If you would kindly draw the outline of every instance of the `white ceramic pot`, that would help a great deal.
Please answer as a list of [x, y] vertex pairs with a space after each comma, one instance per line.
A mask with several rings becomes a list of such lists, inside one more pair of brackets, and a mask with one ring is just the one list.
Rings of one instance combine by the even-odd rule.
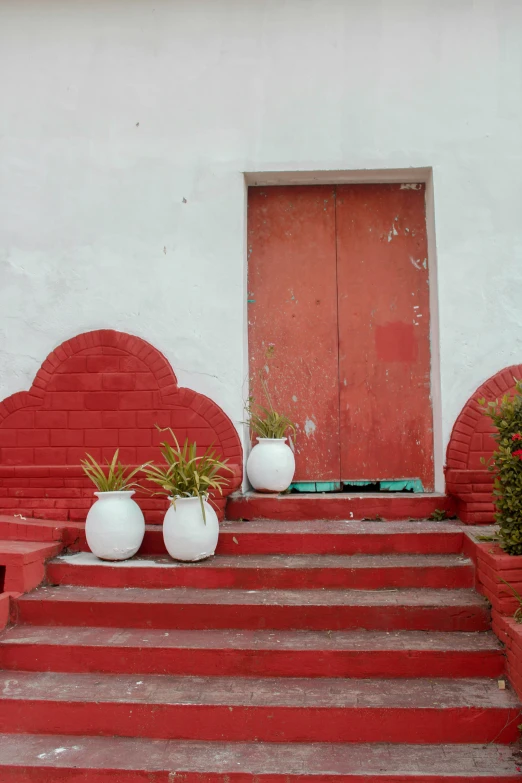
[[219, 533], [219, 523], [216, 513], [210, 504], [206, 500], [204, 503], [206, 522], [203, 517], [200, 501], [198, 497], [176, 497], [175, 508], [171, 503], [165, 515], [163, 526], [163, 537], [166, 548], [170, 556], [176, 560], [192, 562], [204, 559], [214, 554], [217, 544]]
[[145, 523], [142, 511], [136, 502], [132, 499], [133, 491], [114, 491], [110, 492], [94, 492], [98, 499], [89, 510], [86, 521], [86, 537], [89, 548], [99, 559], [116, 561], [130, 558], [137, 552], [143, 540], [145, 532]]
[[258, 443], [253, 447], [247, 461], [247, 474], [250, 482], [256, 491], [266, 493], [275, 493], [284, 491], [290, 486], [295, 472], [295, 459], [292, 451], [286, 442], [286, 438], [275, 439], [257, 438]]

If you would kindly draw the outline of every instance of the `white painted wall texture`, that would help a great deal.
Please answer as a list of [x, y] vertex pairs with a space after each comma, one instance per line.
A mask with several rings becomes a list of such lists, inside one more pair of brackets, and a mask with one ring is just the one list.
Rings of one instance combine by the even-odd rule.
[[243, 416], [243, 382], [247, 375], [245, 317], [245, 189], [243, 172], [338, 170], [433, 167], [440, 329], [442, 437], [445, 444], [461, 405], [483, 380], [502, 367], [522, 360], [522, 3], [518, 0], [83, 0], [1, 0], [0, 5], [0, 397], [28, 387], [43, 359], [59, 342], [87, 329], [110, 327], [137, 334], [157, 346], [171, 362], [181, 383], [213, 397], [238, 425]]

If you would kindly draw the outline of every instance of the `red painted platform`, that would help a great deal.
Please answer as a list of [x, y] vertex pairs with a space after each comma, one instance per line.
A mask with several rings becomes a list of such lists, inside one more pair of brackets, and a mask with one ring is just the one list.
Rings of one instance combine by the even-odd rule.
[[242, 493], [236, 492], [229, 497], [225, 517], [230, 520], [250, 520], [261, 519], [297, 521], [324, 519], [329, 520], [357, 519], [362, 520], [378, 517], [387, 520], [425, 519], [436, 510], [445, 510], [451, 516], [455, 509], [453, 498], [441, 494], [383, 493], [374, 494], [322, 493], [312, 494], [302, 493], [275, 495], [270, 495], [253, 492]]
[[0, 673], [0, 732], [57, 733], [129, 736], [169, 739], [286, 742], [489, 743], [509, 743], [517, 740], [520, 715], [518, 700], [509, 690], [500, 691], [495, 680], [480, 679], [454, 680], [400, 679], [385, 680], [270, 678], [204, 678], [143, 675], [74, 674], [17, 672], [15, 677], [10, 671]]
[[205, 629], [209, 628], [339, 630], [362, 628], [370, 630], [483, 631], [489, 628], [489, 613], [485, 600], [472, 590], [391, 589], [387, 590], [261, 590], [257, 591], [185, 588], [145, 589], [63, 586], [39, 588], [17, 600], [18, 621], [24, 623], [77, 626], [90, 625], [99, 627]]
[[0, 631], [8, 624], [10, 612], [10, 594], [5, 592], [0, 594]]
[[0, 538], [3, 540], [12, 540], [21, 541], [26, 540], [35, 542], [36, 541], [59, 542], [66, 539], [67, 524], [63, 522], [42, 520], [27, 519], [22, 515], [11, 516], [0, 514]]
[[32, 589], [41, 583], [45, 575], [45, 561], [60, 551], [62, 547], [58, 543], [44, 542], [18, 541], [10, 540], [4, 541], [0, 540], [0, 568], [5, 569], [5, 574], [3, 580], [3, 589], [7, 592], [23, 592]]
[[[308, 520], [289, 523], [275, 520], [227, 521], [221, 524], [217, 554], [388, 554], [392, 553], [415, 554], [439, 554], [462, 553], [465, 529], [457, 522], [433, 522], [428, 520], [379, 522], [346, 519], [342, 520]], [[85, 524], [80, 522], [39, 521], [29, 520], [19, 521], [11, 517], [0, 517], [0, 534], [3, 539], [60, 541], [72, 551], [88, 551], [85, 535]], [[160, 525], [147, 525], [140, 555], [166, 555], [162, 530]]]
[[254, 676], [281, 677], [325, 677], [366, 678], [422, 677], [429, 673], [430, 677], [496, 677], [503, 674], [505, 661], [501, 645], [492, 633], [401, 631], [288, 631], [200, 630], [120, 629], [93, 627], [55, 627], [19, 625], [0, 637], [0, 668], [12, 670], [70, 672], [99, 672], [117, 674], [147, 673], [156, 674], [247, 677]]
[[[462, 783], [472, 781], [510, 783], [521, 776], [509, 745], [516, 739], [521, 707], [513, 690], [498, 688], [505, 671], [504, 651], [490, 631], [489, 605], [473, 588], [473, 563], [463, 555], [464, 529], [458, 522], [361, 522], [342, 520], [226, 522], [222, 527], [217, 557], [199, 564], [175, 564], [165, 557], [160, 528], [148, 527], [141, 556], [127, 564], [103, 564], [84, 551], [61, 554], [47, 565], [47, 579], [52, 582], [14, 600], [12, 618], [18, 623], [0, 633], [0, 780], [4, 783], [143, 783], [197, 783], [305, 783], [309, 781]], [[77, 550], [84, 546], [83, 527], [63, 522], [59, 538]]]
[[209, 560], [196, 563], [173, 563], [168, 556], [144, 557], [113, 564], [101, 561], [89, 552], [58, 557], [47, 566], [47, 581], [54, 585], [61, 584], [108, 587], [129, 587], [162, 588], [176, 587], [265, 589], [345, 589], [354, 587], [360, 589], [382, 589], [399, 587], [414, 588], [456, 588], [473, 587], [474, 571], [470, 560], [460, 555], [354, 555], [350, 556], [328, 555], [219, 555]]
[[242, 783], [253, 780], [268, 783], [406, 783], [518, 783], [520, 776], [518, 758], [509, 747], [496, 745], [426, 745], [298, 743], [292, 744], [175, 741], [59, 735], [2, 735], [0, 739], [0, 767], [6, 783], [77, 783], [81, 780], [91, 783], [204, 783]]
[[[335, 554], [342, 555], [365, 554], [441, 554], [462, 553], [464, 534], [462, 526], [454, 522], [409, 521], [377, 522], [346, 519], [340, 520], [329, 519], [286, 522], [275, 520], [227, 521], [221, 525], [217, 553], [234, 555], [255, 554]], [[160, 532], [149, 528], [144, 542], [143, 553], [152, 554], [165, 551]]]

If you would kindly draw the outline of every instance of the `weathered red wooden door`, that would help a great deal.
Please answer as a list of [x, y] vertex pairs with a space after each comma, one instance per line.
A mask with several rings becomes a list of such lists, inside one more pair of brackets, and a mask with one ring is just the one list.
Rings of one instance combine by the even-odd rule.
[[403, 479], [421, 479], [424, 491], [433, 490], [433, 431], [430, 389], [430, 320], [424, 185], [346, 185], [337, 187], [337, 272], [338, 278], [341, 476], [343, 480], [397, 481]]
[[298, 426], [295, 448], [296, 464], [295, 481], [338, 481], [340, 474], [338, 356], [335, 212], [334, 189], [328, 185], [307, 187], [290, 187], [250, 188], [248, 203], [248, 324], [251, 392], [259, 402], [264, 403], [259, 376], [264, 374], [275, 407], [293, 419]]
[[249, 344], [251, 387], [255, 397], [262, 401], [259, 376], [266, 376], [275, 406], [293, 418], [298, 427], [295, 482], [330, 482], [332, 488], [351, 482], [394, 482], [418, 479], [425, 492], [433, 489], [433, 444], [430, 386], [429, 299], [424, 186], [397, 184], [250, 188], [248, 206], [249, 288]]

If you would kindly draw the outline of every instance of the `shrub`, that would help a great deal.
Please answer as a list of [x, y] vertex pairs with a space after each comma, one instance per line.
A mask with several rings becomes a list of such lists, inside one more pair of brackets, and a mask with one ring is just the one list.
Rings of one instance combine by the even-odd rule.
[[485, 399], [477, 400], [485, 414], [490, 418], [496, 429], [494, 436], [497, 446], [489, 461], [482, 459], [483, 464], [487, 464], [488, 470], [495, 473], [493, 495], [497, 511], [495, 517], [499, 525], [500, 547], [509, 554], [522, 556], [522, 381], [517, 380], [513, 396], [505, 395], [500, 402], [498, 400], [486, 403]]

